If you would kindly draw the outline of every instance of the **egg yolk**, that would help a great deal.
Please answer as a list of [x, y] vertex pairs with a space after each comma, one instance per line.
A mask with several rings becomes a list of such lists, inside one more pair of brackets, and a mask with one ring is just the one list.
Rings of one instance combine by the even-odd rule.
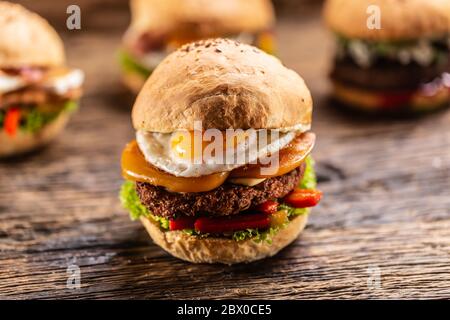
[[192, 160], [201, 158], [210, 155], [205, 154], [205, 150], [209, 145], [212, 152], [211, 156], [215, 156], [215, 151], [220, 150], [223, 152], [234, 152], [238, 145], [244, 143], [249, 135], [246, 131], [236, 131], [220, 132], [220, 137], [221, 141], [217, 141], [216, 137], [212, 137], [209, 142], [205, 137], [204, 132], [200, 131], [178, 131], [173, 133], [170, 140], [170, 147], [173, 154], [180, 159], [185, 160]]

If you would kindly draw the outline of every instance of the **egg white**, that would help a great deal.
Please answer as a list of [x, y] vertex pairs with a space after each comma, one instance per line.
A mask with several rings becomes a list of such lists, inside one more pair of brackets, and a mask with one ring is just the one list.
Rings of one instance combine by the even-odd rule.
[[20, 78], [20, 77], [8, 75], [6, 74], [0, 73], [0, 94], [16, 90], [26, 85], [24, 80]]
[[49, 89], [54, 91], [56, 93], [61, 95], [67, 93], [69, 90], [80, 87], [84, 81], [84, 72], [79, 69], [73, 69], [62, 75], [48, 79], [44, 82], [43, 86]]
[[267, 135], [267, 140], [265, 144], [259, 138], [262, 133], [267, 130], [256, 130], [256, 134], [249, 135], [249, 138], [226, 150], [232, 157], [228, 159], [204, 156], [201, 162], [190, 160], [182, 159], [175, 154], [171, 147], [172, 134], [140, 131], [136, 131], [136, 138], [138, 145], [144, 156], [147, 162], [160, 169], [173, 175], [181, 177], [197, 177], [211, 174], [219, 172], [228, 172], [249, 163], [256, 163], [257, 160], [270, 154], [273, 154], [281, 149], [294, 139], [297, 133], [296, 131], [283, 132], [278, 130], [274, 133]]

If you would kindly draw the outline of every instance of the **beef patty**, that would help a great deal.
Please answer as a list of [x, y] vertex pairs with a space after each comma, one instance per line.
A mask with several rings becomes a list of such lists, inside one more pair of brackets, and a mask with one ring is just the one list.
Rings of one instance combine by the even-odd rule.
[[170, 218], [182, 216], [194, 216], [204, 214], [210, 216], [224, 216], [236, 214], [249, 208], [257, 205], [270, 199], [274, 199], [283, 197], [291, 191], [299, 184], [300, 180], [303, 176], [305, 168], [305, 162], [301, 166], [286, 174], [277, 177], [269, 178], [258, 184], [252, 187], [245, 186], [229, 183], [227, 182], [215, 189], [207, 192], [193, 193], [178, 193], [170, 192], [161, 187], [151, 185], [150, 183], [136, 182], [136, 189], [142, 203], [155, 215]]
[[450, 72], [450, 54], [446, 61], [426, 67], [420, 66], [416, 64], [404, 65], [394, 62], [388, 62], [378, 63], [368, 69], [361, 68], [349, 59], [339, 60], [335, 61], [334, 67], [330, 75], [334, 80], [354, 86], [367, 89], [380, 90], [401, 90], [416, 89], [421, 85], [429, 82], [440, 76], [445, 72]]

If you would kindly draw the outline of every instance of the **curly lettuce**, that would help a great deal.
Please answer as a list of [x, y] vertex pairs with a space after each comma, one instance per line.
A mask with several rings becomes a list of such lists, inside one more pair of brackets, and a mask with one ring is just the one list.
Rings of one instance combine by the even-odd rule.
[[47, 112], [40, 111], [39, 108], [33, 108], [27, 113], [25, 113], [23, 118], [21, 121], [21, 129], [27, 132], [35, 133], [54, 120], [63, 112], [75, 112], [78, 108], [78, 103], [74, 101], [66, 101], [59, 110], [55, 111]]
[[316, 189], [317, 185], [317, 179], [314, 167], [315, 166], [315, 162], [311, 156], [308, 156], [305, 160], [306, 166], [304, 174], [299, 186], [300, 189]]

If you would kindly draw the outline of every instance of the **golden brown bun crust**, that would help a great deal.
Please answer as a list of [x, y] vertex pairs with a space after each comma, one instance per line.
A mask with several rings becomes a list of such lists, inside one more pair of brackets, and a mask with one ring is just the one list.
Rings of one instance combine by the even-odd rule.
[[202, 239], [197, 237], [188, 235], [182, 231], [168, 231], [164, 232], [160, 230], [159, 226], [148, 219], [142, 217], [141, 220], [154, 242], [172, 255], [180, 259], [194, 263], [220, 263], [230, 265], [238, 263], [247, 263], [272, 256], [295, 240], [305, 227], [307, 220], [307, 214], [296, 217], [289, 223], [287, 227], [279, 231], [272, 239], [272, 245], [265, 242], [256, 242], [252, 240], [236, 241], [230, 239], [220, 238], [206, 238]]
[[215, 39], [188, 44], [170, 55], [158, 66], [146, 82], [135, 103], [132, 114], [133, 123], [136, 130], [159, 132], [172, 132], [179, 129], [194, 130], [194, 121], [202, 121], [204, 129], [215, 128], [221, 130], [232, 128], [276, 129], [290, 127], [301, 124], [310, 125], [312, 118], [312, 99], [310, 93], [303, 80], [297, 73], [283, 66], [278, 59], [254, 47], [225, 39]]
[[47, 144], [52, 140], [63, 130], [67, 123], [70, 116], [68, 112], [63, 112], [53, 121], [47, 125], [40, 131], [34, 134], [24, 132], [19, 130], [14, 137], [11, 137], [3, 131], [0, 132], [0, 158], [13, 156], [25, 153], [34, 150]]
[[49, 67], [63, 65], [65, 61], [65, 57], [63, 44], [60, 38], [54, 29], [49, 25], [47, 21], [38, 15], [29, 11], [20, 5], [7, 2], [0, 1], [0, 68], [5, 68], [9, 67], [16, 68], [26, 66], [36, 66]]
[[[333, 31], [350, 38], [356, 38], [379, 41], [383, 40], [392, 41], [406, 39], [413, 39], [424, 37], [439, 36], [450, 32], [450, 1], [442, 0], [410, 0], [406, 1], [394, 0], [359, 0], [355, 1], [341, 0], [327, 0], [324, 9], [324, 17], [327, 24]], [[372, 12], [367, 13], [367, 8], [371, 5], [378, 5], [381, 11], [381, 29], [372, 29], [367, 28], [367, 20]]]
[[190, 26], [196, 28], [204, 37], [208, 37], [245, 32], [255, 32], [272, 28], [274, 21], [274, 11], [270, 0], [265, 0], [159, 0], [131, 0], [131, 4], [132, 22], [128, 33], [136, 33], [149, 32], [158, 34], [175, 33]]

